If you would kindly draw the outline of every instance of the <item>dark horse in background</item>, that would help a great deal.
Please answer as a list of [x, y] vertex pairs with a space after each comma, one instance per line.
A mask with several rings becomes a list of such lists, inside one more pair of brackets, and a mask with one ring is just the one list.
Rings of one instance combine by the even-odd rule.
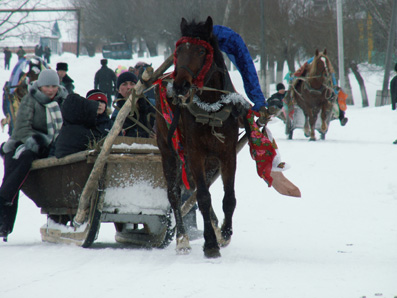
[[310, 137], [311, 142], [315, 140], [315, 127], [318, 116], [321, 110], [321, 126], [320, 130], [322, 134], [326, 133], [328, 129], [327, 118], [329, 117], [332, 110], [332, 102], [335, 98], [335, 94], [332, 85], [332, 74], [334, 71], [325, 49], [322, 53], [316, 50], [314, 59], [307, 67], [307, 69], [303, 70], [302, 76], [299, 76], [293, 84], [291, 96], [303, 111], [305, 118], [304, 132], [306, 137]]
[[[180, 25], [182, 37], [177, 43], [174, 55], [175, 68], [173, 75], [172, 95], [165, 99], [173, 114], [173, 122], [168, 124], [163, 115], [157, 114], [157, 140], [162, 156], [163, 168], [168, 187], [168, 197], [174, 212], [176, 223], [177, 252], [182, 254], [191, 251], [189, 240], [183, 223], [181, 211], [181, 191], [184, 169], [188, 178], [190, 187], [196, 188], [198, 205], [204, 219], [204, 253], [206, 257], [213, 258], [220, 257], [220, 248], [218, 241], [222, 245], [228, 245], [232, 235], [232, 218], [236, 204], [235, 192], [234, 188], [236, 167], [236, 146], [238, 141], [239, 127], [238, 118], [235, 105], [221, 104], [218, 113], [228, 116], [217, 124], [217, 118], [204, 110], [197, 112], [197, 105], [193, 103], [193, 99], [200, 101], [202, 105], [215, 105], [221, 101], [222, 92], [206, 89], [208, 87], [218, 90], [225, 90], [229, 79], [222, 55], [218, 47], [217, 41], [212, 34], [213, 23], [212, 18], [208, 17], [205, 23], [188, 22], [183, 18]], [[212, 214], [211, 196], [209, 190], [210, 180], [220, 168], [224, 189], [223, 206], [224, 220], [221, 230], [221, 239], [217, 239], [211, 220]], [[175, 147], [171, 142], [175, 131], [180, 137], [180, 148], [183, 148], [183, 156], [185, 163], [181, 162]], [[158, 94], [162, 92], [158, 87], [156, 105], [161, 110], [161, 101]], [[164, 81], [160, 88], [164, 88]]]

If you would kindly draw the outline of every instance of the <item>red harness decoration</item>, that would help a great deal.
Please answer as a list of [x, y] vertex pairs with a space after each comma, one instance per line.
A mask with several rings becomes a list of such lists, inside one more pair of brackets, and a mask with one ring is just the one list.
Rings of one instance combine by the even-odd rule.
[[[182, 162], [182, 179], [184, 184], [187, 189], [190, 189], [190, 186], [187, 177], [185, 165], [184, 151], [180, 139], [181, 141], [180, 129], [179, 131], [178, 126], [174, 132], [172, 139], [173, 146], [178, 154], [179, 158]], [[153, 83], [159, 85], [161, 106], [161, 111], [164, 118], [166, 121], [168, 129], [172, 123], [173, 117], [173, 113], [170, 107], [166, 97], [166, 89], [162, 83], [162, 78]]]
[[246, 117], [250, 125], [251, 133], [249, 140], [250, 151], [252, 159], [256, 161], [258, 175], [265, 180], [269, 187], [271, 187], [273, 179], [270, 174], [271, 174], [273, 160], [276, 154], [277, 154], [272, 142], [268, 138], [268, 137], [261, 132], [255, 120], [255, 116], [260, 117], [259, 113], [254, 111], [250, 109]]
[[176, 46], [174, 53], [174, 65], [175, 67], [173, 72], [171, 76], [173, 78], [175, 78], [177, 69], [176, 68], [177, 60], [177, 56], [176, 52], [178, 47], [182, 44], [185, 43], [189, 43], [202, 46], [203, 47], [207, 50], [206, 59], [205, 57], [205, 62], [202, 68], [195, 78], [194, 77], [192, 83], [198, 87], [198, 88], [202, 88], [204, 84], [204, 80], [205, 76], [209, 70], [213, 62], [213, 53], [214, 51], [212, 46], [207, 42], [206, 41], [195, 38], [187, 37], [182, 37], [177, 41]]

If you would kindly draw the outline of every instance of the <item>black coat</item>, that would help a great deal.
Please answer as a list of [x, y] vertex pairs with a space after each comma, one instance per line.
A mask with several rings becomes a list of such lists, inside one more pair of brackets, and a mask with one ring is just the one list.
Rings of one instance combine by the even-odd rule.
[[[148, 138], [149, 136], [148, 132], [138, 125], [132, 120], [127, 117], [123, 125], [122, 130], [120, 134], [126, 136], [135, 137], [139, 137]], [[141, 98], [138, 101], [139, 108], [138, 113], [139, 111], [139, 122], [148, 128], [148, 123], [147, 119], [148, 113], [152, 111], [153, 109], [145, 99]], [[116, 104], [119, 109], [121, 109], [125, 102], [122, 95], [118, 93], [118, 100]], [[118, 113], [118, 109], [115, 109], [112, 115], [112, 122], [114, 122], [116, 118]]]
[[102, 66], [96, 73], [95, 75], [94, 82], [94, 87], [95, 89], [99, 89], [102, 91], [106, 93], [113, 93], [116, 89], [116, 83], [117, 79], [116, 75], [113, 70], [112, 70], [106, 66]]
[[68, 94], [70, 94], [74, 93], [74, 88], [75, 88], [73, 84], [74, 82], [74, 80], [72, 79], [66, 74], [63, 78], [61, 82], [61, 85], [65, 87], [68, 92]]
[[390, 84], [391, 98], [392, 109], [394, 110], [396, 109], [397, 99], [397, 75], [391, 80]]
[[276, 92], [269, 98], [268, 98], [267, 102], [269, 106], [275, 105], [276, 106], [281, 109], [283, 106], [283, 105], [282, 101], [285, 96], [286, 93], [282, 94], [278, 92]]
[[97, 115], [98, 101], [88, 100], [76, 94], [70, 94], [65, 100], [61, 109], [64, 122], [56, 142], [55, 149], [55, 156], [58, 158], [74, 153], [87, 150], [90, 143], [91, 143], [95, 140], [97, 141], [106, 136], [111, 127], [111, 123], [109, 118], [106, 114], [106, 110], [102, 115]]

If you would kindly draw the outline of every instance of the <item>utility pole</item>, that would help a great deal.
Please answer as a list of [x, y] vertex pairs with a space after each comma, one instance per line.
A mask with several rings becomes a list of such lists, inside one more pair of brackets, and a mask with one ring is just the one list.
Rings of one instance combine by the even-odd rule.
[[396, 32], [396, 28], [397, 8], [397, 0], [394, 0], [392, 5], [392, 12], [390, 28], [386, 54], [385, 63], [385, 69], [383, 85], [381, 103], [381, 105], [385, 105], [387, 104], [388, 92], [389, 76], [390, 77], [391, 60], [392, 52], [394, 44]]
[[267, 97], [267, 93], [266, 74], [266, 67], [267, 61], [265, 47], [265, 0], [261, 0], [261, 31], [260, 29], [261, 35], [261, 62], [260, 67], [261, 65], [260, 72], [260, 78], [262, 90], [263, 94]]
[[345, 85], [344, 60], [344, 55], [343, 34], [343, 21], [342, 4], [342, 0], [337, 0], [337, 29], [338, 51], [338, 62], [340, 86], [342, 89], [346, 90]]

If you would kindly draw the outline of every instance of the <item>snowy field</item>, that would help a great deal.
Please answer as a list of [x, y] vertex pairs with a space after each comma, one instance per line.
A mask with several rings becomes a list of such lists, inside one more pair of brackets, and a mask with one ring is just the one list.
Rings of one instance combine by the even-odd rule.
[[[204, 259], [202, 249], [203, 239], [192, 241], [192, 253], [186, 256], [178, 256], [175, 252], [175, 240], [165, 249], [136, 249], [120, 246], [114, 240], [115, 231], [112, 224], [103, 224], [97, 241], [88, 249], [67, 245], [42, 243], [39, 230], [47, 219], [28, 197], [21, 195], [18, 215], [14, 231], [9, 237], [9, 243], [0, 243], [0, 298], [38, 297], [76, 298], [89, 297], [209, 297], [328, 298], [397, 297], [397, 145], [391, 144], [397, 137], [397, 113], [388, 106], [374, 107], [376, 89], [381, 89], [383, 78], [381, 70], [363, 71], [371, 107], [362, 108], [357, 83], [351, 75], [355, 106], [348, 106], [347, 115], [349, 122], [342, 128], [337, 120], [332, 122], [325, 141], [310, 142], [303, 135], [303, 130], [295, 130], [294, 140], [287, 140], [282, 121], [274, 120], [269, 126], [279, 145], [282, 157], [292, 167], [284, 174], [301, 189], [302, 198], [283, 197], [257, 177], [255, 165], [246, 146], [239, 154], [236, 181], [237, 206], [234, 218], [234, 234], [230, 246], [221, 250], [222, 258], [214, 260]], [[52, 69], [59, 62], [68, 62], [70, 76], [75, 80], [76, 92], [84, 95], [93, 88], [94, 74], [100, 66], [101, 55], [91, 58], [83, 56], [77, 59], [73, 54], [52, 57]], [[211, 188], [214, 207], [219, 217], [223, 218], [221, 203], [223, 192], [221, 182], [217, 181]], [[128, 68], [140, 60], [136, 58], [131, 61], [109, 60], [109, 66], [114, 69], [121, 65]], [[0, 53], [0, 85], [4, 85], [11, 72], [3, 69], [3, 59]], [[237, 72], [232, 72], [232, 78], [236, 88], [243, 94], [242, 84]], [[161, 64], [163, 56], [144, 60], [152, 62], [155, 68]], [[3, 131], [0, 136], [1, 142], [6, 141], [8, 137]], [[17, 62], [14, 54], [11, 66]], [[1, 163], [0, 176], [4, 175]], [[203, 226], [199, 215], [199, 227]]]

